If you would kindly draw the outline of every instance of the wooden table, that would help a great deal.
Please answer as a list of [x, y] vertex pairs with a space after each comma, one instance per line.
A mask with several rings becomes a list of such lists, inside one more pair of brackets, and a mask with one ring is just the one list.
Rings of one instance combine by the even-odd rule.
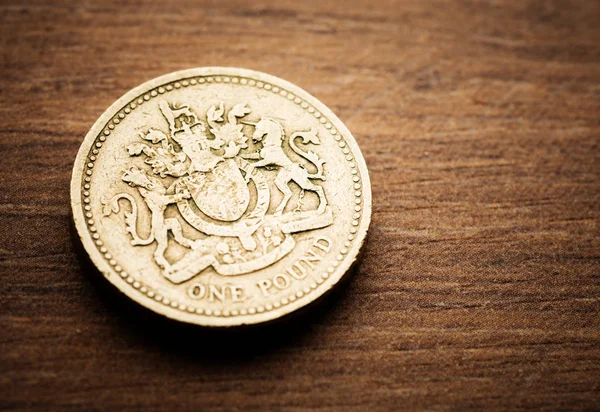
[[[598, 226], [600, 214], [600, 3], [593, 1], [352, 1], [206, 2], [4, 1], [1, 6], [0, 119], [0, 329], [0, 408], [9, 409], [294, 410], [445, 410], [592, 409], [600, 403], [600, 243]], [[121, 298], [78, 257], [70, 237], [69, 179], [76, 152], [89, 127], [114, 100], [144, 81], [175, 70], [212, 65], [245, 67], [274, 74], [301, 86], [331, 107], [353, 132], [369, 164], [374, 198], [373, 221], [363, 262], [350, 281], [325, 303], [292, 322], [245, 333], [215, 333], [168, 322]]]

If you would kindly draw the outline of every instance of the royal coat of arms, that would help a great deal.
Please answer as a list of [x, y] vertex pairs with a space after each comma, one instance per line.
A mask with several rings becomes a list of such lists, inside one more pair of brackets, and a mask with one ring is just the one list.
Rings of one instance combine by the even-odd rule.
[[[187, 281], [212, 266], [219, 275], [232, 276], [251, 272], [267, 267], [287, 255], [296, 246], [292, 233], [327, 227], [334, 221], [323, 187], [318, 182], [324, 180], [324, 162], [314, 151], [303, 149], [307, 145], [320, 145], [319, 137], [314, 129], [286, 134], [282, 123], [275, 118], [266, 117], [250, 120], [251, 110], [246, 104], [234, 104], [228, 110], [224, 103], [211, 106], [206, 113], [206, 120], [201, 120], [189, 105], [180, 105], [161, 100], [159, 107], [168, 124], [168, 129], [150, 128], [139, 135], [139, 141], [126, 147], [129, 157], [143, 157], [144, 168], [132, 166], [122, 172], [122, 181], [135, 188], [141, 197], [125, 192], [103, 199], [105, 217], [120, 212], [120, 200], [131, 203], [125, 212], [125, 226], [134, 246], [155, 247], [153, 256], [164, 277], [176, 284]], [[318, 195], [318, 206], [312, 210], [295, 209], [285, 212], [292, 197], [291, 181], [301, 189], [300, 200], [306, 190]], [[173, 204], [181, 217], [199, 233], [192, 238], [185, 237], [179, 217], [166, 217], [166, 209]], [[164, 255], [172, 240], [189, 251], [178, 261], [169, 261]], [[137, 228], [142, 225], [139, 207], [147, 208], [150, 226], [142, 230], [149, 235], [142, 237]], [[271, 192], [274, 188], [283, 195], [271, 214]], [[250, 149], [244, 130], [250, 130], [255, 149]], [[267, 167], [277, 173], [264, 173]], [[295, 154], [296, 162], [286, 152]]]

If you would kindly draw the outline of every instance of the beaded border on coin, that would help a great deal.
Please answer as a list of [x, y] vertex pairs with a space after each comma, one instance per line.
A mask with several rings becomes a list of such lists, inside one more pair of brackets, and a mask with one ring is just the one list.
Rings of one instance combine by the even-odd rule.
[[[348, 255], [349, 251], [354, 242], [358, 242], [358, 249], [364, 241], [370, 218], [371, 204], [369, 180], [365, 164], [359, 169], [348, 143], [338, 129], [342, 127], [344, 133], [352, 136], [335, 115], [315, 98], [295, 86], [301, 93], [289, 91], [273, 82], [288, 84], [286, 81], [269, 75], [244, 69], [224, 68], [202, 68], [177, 72], [152, 80], [131, 91], [109, 108], [108, 112], [125, 98], [126, 104], [122, 105], [107, 121], [101, 123], [102, 117], [96, 123], [85, 140], [89, 137], [97, 126], [102, 125], [101, 130], [95, 134], [93, 143], [85, 155], [84, 173], [79, 181], [79, 192], [83, 200], [80, 207], [84, 217], [87, 229], [96, 249], [113, 271], [117, 274], [134, 290], [143, 295], [166, 307], [194, 315], [228, 318], [260, 314], [286, 306], [309, 294], [327, 281]], [[94, 163], [105, 141], [126, 116], [153, 98], [177, 89], [213, 83], [231, 83], [263, 89], [284, 97], [296, 104], [313, 116], [325, 127], [336, 141], [346, 160], [349, 164], [354, 194], [353, 214], [347, 237], [335, 260], [316, 280], [302, 290], [276, 300], [270, 303], [239, 310], [212, 310], [183, 304], [162, 296], [123, 270], [104, 245], [95, 226], [94, 216], [91, 211], [90, 200]], [[132, 99], [126, 99], [130, 94], [156, 82], [160, 83]], [[178, 75], [183, 75], [177, 80], [159, 82], [164, 78]], [[192, 75], [192, 71], [213, 71], [217, 73]], [[357, 237], [362, 220], [365, 230], [363, 236]], [[77, 179], [75, 166], [73, 173], [72, 192]], [[241, 74], [225, 74], [229, 71], [234, 71]], [[77, 159], [82, 156], [83, 145]], [[257, 323], [249, 320], [243, 323]], [[298, 94], [306, 94], [302, 99]], [[338, 123], [341, 127], [336, 127], [333, 123]], [[75, 200], [72, 206], [75, 212]], [[318, 111], [314, 106], [321, 106]], [[322, 112], [329, 112], [328, 117]], [[363, 163], [362, 156], [358, 157]], [[314, 99], [312, 103], [306, 101]], [[359, 150], [355, 143], [355, 150]]]

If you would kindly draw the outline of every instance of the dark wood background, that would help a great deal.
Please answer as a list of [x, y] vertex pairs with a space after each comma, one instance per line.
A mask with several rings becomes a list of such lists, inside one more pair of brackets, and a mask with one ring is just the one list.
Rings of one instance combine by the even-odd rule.
[[[185, 2], [3, 1], [1, 5], [0, 124], [0, 409], [31, 409], [274, 410], [443, 410], [594, 409], [600, 405], [600, 138], [600, 1], [373, 1]], [[374, 208], [368, 246], [356, 274], [327, 301], [288, 323], [241, 332], [217, 333], [166, 321], [121, 298], [79, 258], [70, 237], [69, 182], [74, 157], [87, 130], [112, 102], [138, 84], [173, 70], [212, 65], [245, 67], [271, 73], [301, 86], [329, 106], [346, 123], [360, 144], [371, 173]]]

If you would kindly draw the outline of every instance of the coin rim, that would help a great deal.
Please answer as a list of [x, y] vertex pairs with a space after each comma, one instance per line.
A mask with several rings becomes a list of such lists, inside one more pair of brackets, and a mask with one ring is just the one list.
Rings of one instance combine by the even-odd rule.
[[[372, 203], [370, 180], [364, 157], [350, 131], [330, 109], [309, 93], [294, 84], [275, 76], [253, 70], [231, 67], [202, 67], [173, 72], [150, 80], [132, 89], [116, 101], [99, 117], [85, 137], [77, 154], [71, 179], [71, 204], [74, 223], [83, 248], [99, 271], [118, 289], [131, 299], [154, 312], [175, 320], [210, 327], [229, 327], [262, 323], [278, 319], [310, 304], [331, 291], [349, 271], [356, 261], [365, 242], [371, 218]], [[350, 149], [359, 172], [362, 184], [362, 209], [359, 227], [352, 244], [345, 257], [330, 275], [326, 281], [315, 290], [282, 307], [261, 313], [242, 315], [231, 317], [215, 317], [186, 312], [162, 304], [136, 290], [117, 274], [115, 270], [108, 264], [97, 248], [87, 227], [82, 205], [82, 180], [88, 155], [98, 135], [103, 131], [104, 127], [126, 104], [162, 84], [197, 76], [217, 76], [219, 75], [244, 77], [277, 85], [303, 99], [321, 113], [336, 127]]]

